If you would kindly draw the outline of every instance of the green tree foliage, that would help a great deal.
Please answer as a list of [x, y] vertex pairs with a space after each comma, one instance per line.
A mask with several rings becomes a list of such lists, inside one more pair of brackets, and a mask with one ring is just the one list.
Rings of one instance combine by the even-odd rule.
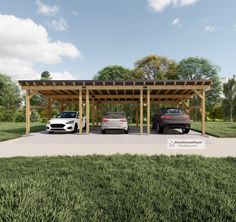
[[131, 71], [128, 69], [121, 66], [115, 65], [111, 66], [108, 66], [100, 70], [96, 76], [95, 75], [94, 80], [105, 80], [103, 81], [110, 80], [130, 80], [131, 78]]
[[[93, 78], [96, 80], [130, 80], [132, 79], [131, 72], [130, 70], [121, 66], [115, 65], [111, 66], [108, 66], [99, 71], [97, 75]], [[134, 112], [132, 108], [132, 105], [114, 105], [106, 104], [104, 107], [104, 113], [105, 111], [105, 110], [112, 111], [124, 111], [126, 114], [128, 116], [134, 115]]]
[[[18, 110], [15, 116], [15, 121], [18, 122], [25, 122], [26, 120], [26, 118], [25, 109], [21, 110]], [[41, 118], [38, 112], [39, 111], [34, 110], [31, 112], [30, 121], [33, 122], [37, 122], [41, 121]]]
[[235, 78], [231, 78], [233, 79], [229, 79], [228, 82], [223, 85], [223, 91], [225, 99], [223, 101], [223, 105], [224, 113], [228, 119], [233, 123], [234, 113], [236, 109], [236, 82]]
[[11, 121], [14, 119], [14, 115], [16, 111], [20, 106], [21, 102], [21, 99], [20, 90], [16, 83], [12, 81], [10, 77], [6, 76], [7, 75], [0, 74], [0, 116], [1, 116], [0, 120], [3, 121]]
[[48, 71], [44, 71], [41, 75], [41, 80], [51, 80], [52, 79], [51, 75]]
[[151, 55], [146, 57], [145, 57], [135, 62], [135, 67], [133, 72], [132, 73], [133, 79], [152, 80], [156, 79], [160, 80], [167, 79], [177, 79], [176, 71], [177, 67], [177, 65], [175, 61], [167, 58], [165, 57], [155, 55]]
[[[39, 94], [34, 95], [31, 99], [31, 101], [30, 101], [32, 106], [47, 106], [47, 101], [45, 97]], [[34, 122], [34, 119], [40, 119], [44, 120], [46, 118], [46, 114], [44, 109], [38, 109], [37, 112], [37, 114], [33, 114], [32, 112], [31, 117], [31, 118]], [[50, 80], [52, 79], [51, 75], [48, 71], [44, 71], [41, 75], [41, 80]], [[38, 116], [39, 114], [39, 118]], [[38, 117], [35, 117], [36, 116]], [[19, 118], [20, 120], [20, 117]]]
[[217, 119], [222, 119], [223, 117], [223, 113], [222, 104], [220, 103], [218, 103], [214, 105], [213, 108], [209, 113], [209, 117], [213, 120], [215, 121]]
[[[208, 60], [203, 58], [195, 57], [190, 57], [185, 59], [184, 59], [178, 64], [177, 71], [178, 78], [184, 80], [211, 80], [212, 84], [210, 90], [206, 92], [206, 105], [207, 111], [211, 111], [215, 104], [215, 103], [219, 101], [222, 90], [218, 73], [219, 72], [219, 68]], [[193, 99], [193, 104], [199, 103], [199, 99], [195, 99], [194, 101]]]

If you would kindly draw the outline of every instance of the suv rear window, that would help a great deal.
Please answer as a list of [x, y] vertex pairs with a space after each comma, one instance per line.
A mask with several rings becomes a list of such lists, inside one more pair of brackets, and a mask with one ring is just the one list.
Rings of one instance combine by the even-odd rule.
[[125, 115], [122, 113], [108, 113], [103, 117], [111, 119], [116, 119], [125, 118]]
[[170, 114], [185, 114], [185, 112], [183, 110], [179, 109], [163, 109], [162, 111], [161, 109], [161, 114], [167, 114], [165, 113]]

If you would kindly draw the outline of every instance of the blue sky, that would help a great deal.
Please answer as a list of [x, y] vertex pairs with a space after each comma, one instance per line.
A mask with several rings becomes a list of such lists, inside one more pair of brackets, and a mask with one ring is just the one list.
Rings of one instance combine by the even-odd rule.
[[151, 54], [163, 55], [178, 61], [189, 56], [206, 57], [221, 68], [220, 76], [231, 76], [236, 73], [236, 0], [230, 0], [225, 1], [219, 0], [88, 0], [53, 1], [45, 0], [31, 0], [0, 0], [0, 32], [5, 34], [0, 36], [0, 72], [8, 74], [16, 79], [36, 79], [42, 71], [49, 70], [53, 75], [55, 79], [90, 79], [104, 66], [116, 64], [131, 68], [136, 60]]

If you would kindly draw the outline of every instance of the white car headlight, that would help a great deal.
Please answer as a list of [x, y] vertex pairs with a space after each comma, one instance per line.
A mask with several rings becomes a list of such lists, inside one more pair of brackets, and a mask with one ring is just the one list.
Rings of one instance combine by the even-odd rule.
[[65, 123], [67, 124], [74, 124], [74, 121], [69, 121], [67, 122]]

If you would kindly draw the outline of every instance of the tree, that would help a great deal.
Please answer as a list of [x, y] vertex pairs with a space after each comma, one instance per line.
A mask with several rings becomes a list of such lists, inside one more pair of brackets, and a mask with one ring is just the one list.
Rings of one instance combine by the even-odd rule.
[[216, 103], [213, 108], [209, 113], [209, 117], [215, 121], [217, 119], [222, 119], [223, 117], [223, 112], [222, 108], [223, 108], [221, 103]]
[[108, 66], [100, 70], [96, 76], [95, 75], [94, 80], [105, 80], [103, 81], [110, 80], [130, 80], [131, 78], [131, 71], [128, 69], [121, 66], [115, 65], [111, 66]]
[[167, 58], [165, 57], [155, 55], [151, 55], [146, 57], [145, 57], [135, 62], [135, 67], [133, 72], [132, 73], [133, 78], [135, 79], [152, 80], [157, 79], [161, 80], [166, 79], [177, 79], [176, 71], [177, 65], [175, 61]]
[[231, 78], [233, 79], [229, 79], [227, 83], [223, 84], [223, 91], [225, 98], [223, 102], [223, 105], [226, 115], [229, 114], [229, 118], [231, 122], [233, 122], [233, 118], [236, 96], [236, 82], [235, 78]]
[[41, 75], [41, 80], [51, 80], [52, 79], [51, 75], [48, 71], [44, 71]]
[[7, 75], [0, 74], [0, 104], [1, 110], [0, 114], [1, 118], [2, 121], [6, 121], [9, 120], [9, 116], [10, 112], [12, 117], [16, 111], [20, 106], [21, 102], [21, 99], [20, 90], [16, 83], [12, 81], [10, 77], [6, 76]]
[[[222, 92], [221, 85], [218, 73], [219, 72], [219, 68], [208, 60], [203, 58], [195, 57], [189, 57], [179, 62], [177, 69], [177, 74], [179, 79], [186, 80], [211, 80], [212, 84], [210, 90], [206, 92], [206, 110], [211, 111], [214, 106], [218, 101], [219, 103], [221, 92]], [[195, 104], [200, 101], [198, 100], [200, 99], [197, 99], [193, 100], [194, 105]]]

